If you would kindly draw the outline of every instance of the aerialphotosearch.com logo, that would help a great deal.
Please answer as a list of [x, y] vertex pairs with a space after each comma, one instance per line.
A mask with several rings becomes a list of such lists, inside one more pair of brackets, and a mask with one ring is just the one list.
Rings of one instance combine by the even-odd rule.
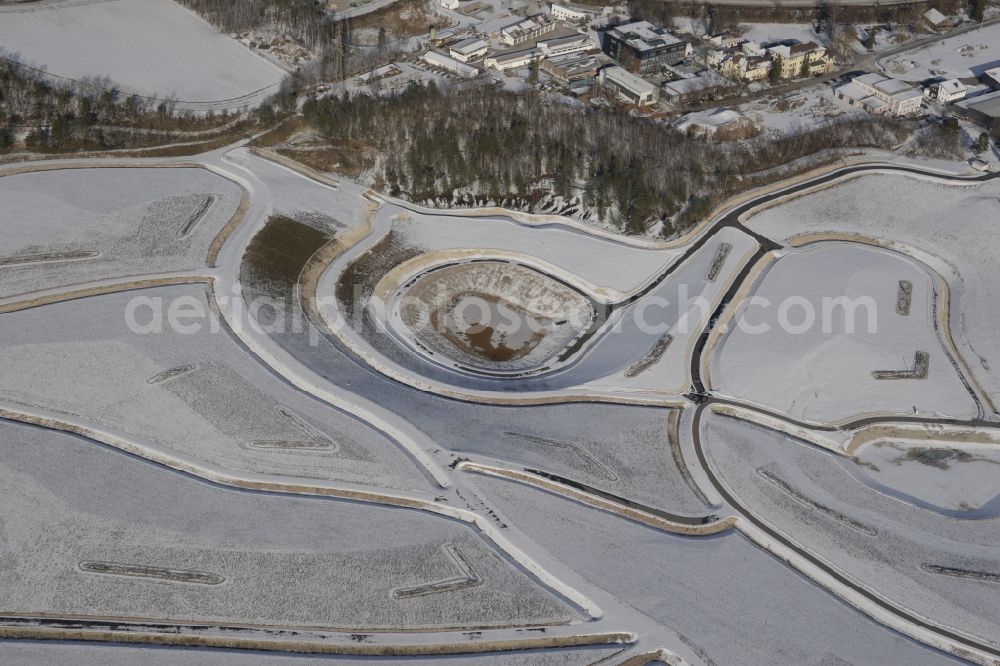
[[[318, 328], [337, 330], [349, 326], [355, 330], [385, 332], [389, 315], [377, 301], [369, 303], [364, 286], [356, 285], [346, 299], [350, 306], [337, 297], [311, 298], [306, 303], [296, 286], [288, 298], [265, 296], [246, 297], [237, 286], [232, 294], [205, 299], [189, 294], [172, 297], [138, 295], [129, 300], [124, 312], [127, 328], [137, 336], [170, 333], [182, 335], [223, 332], [227, 327], [240, 336], [247, 330], [257, 335], [305, 335], [311, 346], [319, 345], [324, 338]], [[512, 306], [496, 296], [467, 294], [460, 298], [417, 298], [404, 296], [394, 304], [394, 311], [410, 311], [407, 327], [419, 334], [426, 327], [444, 327], [458, 321], [480, 330], [487, 328], [505, 335], [543, 334], [550, 330], [554, 321], [580, 328], [605, 326], [607, 336], [627, 330], [655, 336], [696, 334], [706, 328], [717, 306], [699, 294], [692, 297], [687, 284], [679, 284], [673, 300], [657, 292], [627, 305], [575, 308], [555, 318], [551, 315], [524, 316], [531, 303]], [[776, 301], [754, 294], [723, 309], [736, 314], [729, 320], [710, 324], [725, 333], [732, 325], [747, 335], [765, 335], [777, 330], [792, 336], [820, 333], [858, 335], [877, 333], [878, 305], [873, 297], [824, 296], [810, 298], [795, 294]], [[439, 317], [442, 303], [448, 303], [447, 317]], [[312, 316], [307, 316], [303, 307], [305, 303]]]

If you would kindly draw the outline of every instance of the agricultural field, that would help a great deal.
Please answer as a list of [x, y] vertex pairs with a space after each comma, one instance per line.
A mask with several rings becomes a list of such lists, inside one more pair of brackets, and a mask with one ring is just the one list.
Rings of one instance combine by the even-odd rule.
[[46, 72], [53, 79], [82, 82], [92, 87], [176, 102], [179, 108], [221, 111], [255, 106], [276, 91], [285, 71], [217, 30], [172, 0], [85, 0], [77, 2], [44, 2], [0, 6], [0, 56]]

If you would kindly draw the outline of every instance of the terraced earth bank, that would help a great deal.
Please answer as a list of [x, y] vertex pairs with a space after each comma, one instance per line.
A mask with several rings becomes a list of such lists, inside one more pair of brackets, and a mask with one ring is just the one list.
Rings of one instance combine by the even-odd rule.
[[590, 302], [582, 293], [531, 268], [506, 262], [493, 261], [448, 266], [427, 272], [397, 293], [399, 321], [405, 328], [405, 337], [427, 353], [443, 356], [459, 366], [494, 372], [522, 372], [543, 366], [555, 354], [586, 331], [595, 314]]

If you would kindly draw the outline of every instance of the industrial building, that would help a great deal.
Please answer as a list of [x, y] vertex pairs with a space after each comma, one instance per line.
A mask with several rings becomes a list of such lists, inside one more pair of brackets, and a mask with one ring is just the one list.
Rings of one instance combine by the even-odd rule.
[[473, 78], [479, 75], [480, 70], [473, 66], [462, 62], [442, 53], [434, 51], [429, 51], [422, 56], [425, 63], [433, 67], [467, 78]]
[[499, 30], [498, 38], [501, 43], [508, 46], [513, 46], [531, 41], [556, 29], [556, 21], [547, 15], [537, 14], [530, 17], [521, 19]]
[[486, 56], [489, 46], [485, 40], [478, 38], [468, 38], [451, 45], [449, 48], [450, 55], [457, 60], [467, 63], [477, 61]]
[[550, 13], [554, 18], [565, 21], [575, 23], [585, 23], [611, 13], [611, 7], [599, 7], [575, 4], [567, 2], [550, 4]]
[[638, 106], [645, 106], [655, 104], [658, 100], [658, 90], [656, 86], [619, 66], [609, 66], [599, 71], [598, 80], [604, 89], [620, 100]]
[[987, 85], [993, 90], [1000, 90], [1000, 67], [984, 70], [980, 76], [980, 80]]
[[919, 89], [896, 79], [887, 78], [875, 73], [869, 73], [855, 78], [835, 88], [835, 97], [853, 106], [864, 109], [873, 114], [900, 116], [911, 115], [919, 111], [923, 95]]
[[698, 73], [696, 76], [667, 82], [661, 86], [661, 98], [672, 104], [681, 104], [693, 102], [724, 94], [735, 89], [737, 85], [730, 80], [716, 73], [707, 70]]
[[988, 130], [995, 131], [1000, 125], [1000, 90], [979, 96], [957, 103], [954, 108], [960, 109], [967, 118]]
[[565, 37], [547, 40], [538, 42], [536, 46], [539, 48], [545, 57], [550, 57], [594, 49], [596, 49], [596, 45], [588, 35], [580, 34]]
[[530, 48], [524, 50], [492, 55], [484, 60], [484, 65], [488, 68], [502, 71], [510, 69], [514, 69], [527, 66], [536, 61], [542, 59], [542, 52], [536, 48]]
[[576, 53], [548, 58], [542, 62], [541, 69], [555, 78], [565, 82], [575, 81], [581, 79], [592, 78], [596, 75], [599, 64], [597, 58], [592, 55]]
[[663, 65], [672, 65], [678, 63], [691, 53], [691, 45], [673, 35], [664, 29], [655, 26], [648, 22], [642, 21], [615, 27], [605, 33], [603, 47], [604, 51], [628, 71], [639, 74], [650, 75], [658, 73]]

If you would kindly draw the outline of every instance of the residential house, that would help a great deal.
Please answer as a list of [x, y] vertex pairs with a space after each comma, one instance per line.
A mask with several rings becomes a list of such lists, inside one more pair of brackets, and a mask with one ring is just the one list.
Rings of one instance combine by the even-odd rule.
[[931, 84], [924, 92], [926, 96], [939, 102], [945, 104], [957, 101], [964, 99], [967, 93], [967, 87], [957, 79], [949, 79]]
[[921, 17], [921, 24], [925, 27], [932, 30], [940, 32], [948, 31], [953, 27], [953, 23], [937, 9], [933, 8], [925, 12]]
[[748, 41], [747, 39], [734, 35], [728, 31], [724, 31], [704, 38], [707, 43], [719, 49], [733, 49]]
[[772, 63], [770, 59], [764, 56], [748, 56], [741, 54], [735, 54], [726, 59], [720, 66], [720, 72], [725, 76], [731, 79], [747, 82], [760, 81], [768, 78]]
[[808, 63], [808, 75], [824, 74], [832, 71], [834, 63], [824, 47], [820, 46], [813, 42], [805, 42], [807, 43], [785, 44], [778, 45], [767, 48], [767, 52], [773, 60], [779, 60], [781, 68], [780, 78], [795, 78], [801, 76], [804, 71], [804, 64]]

